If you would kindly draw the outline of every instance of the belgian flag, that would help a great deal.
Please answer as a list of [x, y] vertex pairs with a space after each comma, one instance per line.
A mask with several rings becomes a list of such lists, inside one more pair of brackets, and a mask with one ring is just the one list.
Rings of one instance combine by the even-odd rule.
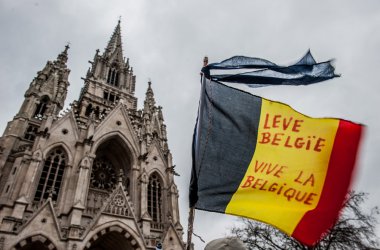
[[363, 126], [345, 120], [328, 118], [313, 118], [303, 115], [285, 104], [265, 99], [203, 77], [202, 88], [198, 117], [193, 140], [193, 165], [190, 189], [190, 206], [202, 210], [231, 214], [250, 218], [271, 224], [306, 245], [313, 246], [336, 221], [348, 190], [354, 167]]

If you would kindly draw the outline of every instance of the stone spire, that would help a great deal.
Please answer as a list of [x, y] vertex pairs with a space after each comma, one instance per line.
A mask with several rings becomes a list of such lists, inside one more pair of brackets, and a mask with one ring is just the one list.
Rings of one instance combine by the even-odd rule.
[[148, 88], [146, 92], [146, 95], [144, 103], [144, 111], [147, 112], [148, 110], [152, 110], [153, 107], [155, 107], [155, 100], [153, 91], [151, 87], [152, 82], [150, 80], [148, 83]]
[[145, 140], [145, 145], [148, 151], [149, 146], [150, 146], [152, 141], [155, 140], [159, 143], [164, 154], [168, 156], [169, 150], [167, 144], [167, 138], [166, 125], [164, 124], [164, 120], [161, 106], [157, 106], [155, 99], [151, 81], [149, 81], [144, 102], [144, 107], [142, 111], [142, 136]]
[[64, 50], [58, 55], [56, 60], [52, 61], [48, 61], [43, 69], [36, 74], [38, 75], [34, 78], [25, 94], [25, 98], [24, 103], [21, 107], [19, 114], [23, 114], [30, 118], [37, 117], [41, 118], [50, 115], [56, 116], [63, 107], [67, 94], [67, 89], [70, 84], [69, 83], [68, 78], [70, 71], [67, 67], [68, 53], [69, 45], [66, 45]]
[[123, 57], [121, 34], [121, 22], [119, 20], [102, 55], [99, 50], [96, 50], [93, 61], [90, 61], [91, 66], [87, 72], [84, 85], [80, 94], [79, 100], [76, 103], [76, 109], [75, 111], [81, 123], [86, 124], [88, 120], [94, 117], [98, 120], [104, 119], [106, 113], [113, 108], [115, 103], [121, 101], [130, 109], [137, 110], [137, 99], [134, 95], [136, 78], [133, 74], [133, 71], [129, 64], [129, 61]]
[[61, 52], [58, 56], [55, 62], [61, 67], [66, 67], [66, 65], [68, 58], [68, 53], [69, 45], [68, 43], [65, 47], [64, 51]]
[[119, 19], [117, 26], [116, 26], [114, 31], [108, 44], [105, 50], [105, 54], [111, 55], [116, 51], [121, 52], [122, 55], [122, 47], [121, 34], [120, 21]]

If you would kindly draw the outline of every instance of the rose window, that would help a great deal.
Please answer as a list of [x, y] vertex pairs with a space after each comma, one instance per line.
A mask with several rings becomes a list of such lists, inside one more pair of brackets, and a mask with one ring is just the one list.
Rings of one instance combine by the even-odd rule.
[[125, 201], [122, 195], [119, 194], [115, 196], [114, 199], [114, 204], [117, 206], [123, 206], [125, 203]]
[[95, 188], [105, 190], [112, 190], [115, 185], [117, 181], [117, 175], [111, 163], [105, 159], [96, 159], [93, 165], [92, 171], [91, 174], [91, 188]]

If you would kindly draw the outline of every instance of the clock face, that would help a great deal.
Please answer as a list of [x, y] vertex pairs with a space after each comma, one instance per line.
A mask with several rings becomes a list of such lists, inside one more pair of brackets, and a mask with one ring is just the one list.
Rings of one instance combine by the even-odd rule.
[[113, 189], [117, 181], [117, 175], [113, 166], [109, 161], [103, 158], [99, 159], [96, 159], [93, 165], [91, 175], [90, 187], [109, 191]]

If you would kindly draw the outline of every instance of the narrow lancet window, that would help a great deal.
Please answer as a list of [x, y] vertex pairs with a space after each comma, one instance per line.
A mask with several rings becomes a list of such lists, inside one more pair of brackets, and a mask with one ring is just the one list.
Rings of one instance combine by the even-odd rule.
[[31, 141], [34, 141], [37, 133], [38, 131], [38, 126], [37, 126], [30, 124], [27, 128], [27, 129], [24, 135], [24, 138]]
[[162, 210], [161, 189], [161, 185], [160, 180], [157, 174], [153, 173], [149, 178], [148, 191], [148, 211], [153, 221], [153, 222], [160, 223], [162, 219], [161, 214]]
[[40, 100], [40, 101], [37, 105], [34, 115], [35, 118], [42, 118], [46, 111], [47, 107], [47, 106], [49, 99], [47, 96], [43, 96]]
[[114, 86], [118, 87], [119, 85], [119, 74], [118, 70], [114, 67], [111, 67], [108, 72], [107, 83], [113, 86]]
[[62, 181], [67, 158], [65, 153], [62, 148], [56, 148], [49, 153], [45, 161], [34, 198], [34, 202], [39, 202], [45, 200], [50, 196], [54, 202], [57, 200], [61, 186]]

